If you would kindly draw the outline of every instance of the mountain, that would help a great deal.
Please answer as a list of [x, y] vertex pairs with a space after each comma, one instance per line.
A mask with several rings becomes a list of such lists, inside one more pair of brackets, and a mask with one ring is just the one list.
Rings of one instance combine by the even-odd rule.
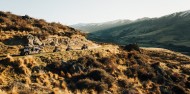
[[109, 42], [118, 44], [122, 45], [132, 43], [137, 43], [141, 46], [150, 47], [158, 47], [165, 48], [181, 52], [183, 52], [190, 55], [190, 49], [189, 51], [190, 45], [190, 19], [190, 9], [189, 11], [179, 12], [168, 15], [162, 17], [156, 18], [150, 18], [142, 20], [138, 20], [125, 25], [121, 25], [116, 27], [111, 28], [97, 31], [97, 32], [90, 33], [88, 37], [89, 39], [101, 42]]
[[85, 38], [85, 34], [71, 27], [57, 23], [53, 22], [49, 23], [42, 19], [36, 19], [31, 17], [27, 15], [22, 16], [13, 14], [9, 12], [4, 12], [0, 11], [0, 56], [3, 55], [10, 54], [15, 55], [19, 55], [20, 51], [20, 49], [25, 47], [26, 46], [33, 46], [31, 47], [38, 46], [43, 47], [42, 51], [45, 52], [51, 52], [57, 47], [64, 50], [66, 50], [62, 48], [67, 48], [68, 44], [69, 45], [74, 49], [80, 49], [83, 44], [88, 44], [90, 48], [90, 46], [96, 46], [96, 44], [90, 41]]
[[[139, 48], [138, 45], [132, 45], [136, 47], [124, 46], [126, 47], [105, 43], [100, 43], [98, 44], [86, 39], [85, 34], [73, 28], [57, 23], [49, 23], [42, 19], [36, 19], [27, 15], [23, 16], [16, 15], [9, 12], [0, 12], [0, 94], [190, 94], [190, 57], [182, 54], [165, 49], [159, 48]], [[19, 54], [24, 51], [29, 51], [30, 53], [26, 55], [21, 55]], [[80, 49], [84, 44], [87, 45], [87, 49]], [[31, 53], [32, 52], [36, 52], [36, 48], [41, 51], [37, 53]], [[66, 50], [69, 46], [70, 50]]]
[[98, 31], [107, 29], [123, 25], [133, 22], [129, 20], [113, 20], [115, 21], [111, 21], [100, 23], [81, 23], [73, 25], [71, 25], [71, 27], [81, 30], [82, 32], [89, 33]]

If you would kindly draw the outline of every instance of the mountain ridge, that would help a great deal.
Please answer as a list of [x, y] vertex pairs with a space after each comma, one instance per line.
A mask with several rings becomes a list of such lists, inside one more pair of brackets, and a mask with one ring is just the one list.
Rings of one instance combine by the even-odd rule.
[[[190, 47], [190, 43], [189, 41], [190, 37], [188, 36], [190, 33], [190, 27], [189, 29], [190, 23], [190, 14], [189, 10], [187, 11], [179, 12], [160, 17], [161, 18], [151, 18], [140, 21], [136, 21], [129, 24], [123, 25], [116, 27], [106, 29], [95, 32], [90, 33], [88, 38], [92, 40], [98, 41], [101, 42], [109, 42], [116, 43], [121, 45], [129, 43], [138, 43], [142, 46], [153, 47], [161, 47], [177, 51], [182, 52], [190, 52], [188, 47]], [[186, 51], [184, 50], [185, 48], [186, 50]]]
[[[123, 19], [124, 20], [119, 19], [117, 20], [111, 21], [100, 23], [81, 23], [73, 25], [70, 25], [70, 26], [80, 30], [83, 32], [90, 33], [91, 32], [96, 32], [96, 31], [108, 28], [115, 27], [121, 25], [127, 24], [133, 22], [131, 20]], [[91, 31], [89, 32], [89, 30], [93, 30]], [[86, 27], [88, 28], [85, 28]]]
[[[32, 18], [28, 15], [20, 16], [4, 12], [0, 12], [0, 94], [155, 94], [190, 94], [190, 57], [168, 50], [160, 48], [141, 48], [135, 44], [123, 46], [105, 43], [96, 43], [86, 39], [85, 34], [76, 29], [56, 23], [47, 23], [45, 20]], [[36, 47], [41, 50], [40, 52], [27, 55], [20, 54], [23, 50], [32, 52], [36, 51]], [[84, 50], [84, 45], [86, 46]]]

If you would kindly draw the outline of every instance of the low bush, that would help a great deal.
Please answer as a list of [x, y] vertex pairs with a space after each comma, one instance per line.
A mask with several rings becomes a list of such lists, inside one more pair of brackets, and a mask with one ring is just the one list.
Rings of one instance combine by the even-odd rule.
[[87, 90], [94, 89], [96, 91], [100, 92], [99, 93], [104, 91], [107, 90], [108, 90], [108, 86], [107, 85], [103, 83], [98, 81], [94, 81], [89, 79], [81, 79], [83, 80], [79, 80], [76, 84], [77, 88], [82, 90], [83, 89], [89, 89]]
[[102, 69], [93, 69], [91, 70], [90, 71], [86, 76], [87, 78], [92, 79], [96, 81], [99, 81], [104, 82], [110, 85], [112, 85], [110, 84], [114, 82], [114, 78], [104, 70]]
[[174, 92], [172, 93], [181, 94], [188, 94], [185, 89], [185, 88], [182, 87], [178, 85], [174, 85], [172, 89], [170, 89]]

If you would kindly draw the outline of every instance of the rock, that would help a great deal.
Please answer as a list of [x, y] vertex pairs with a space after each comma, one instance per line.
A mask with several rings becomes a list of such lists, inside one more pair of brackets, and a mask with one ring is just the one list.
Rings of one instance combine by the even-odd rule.
[[39, 38], [35, 36], [34, 39], [33, 43], [35, 44], [33, 45], [42, 45], [42, 42], [38, 39]]
[[33, 40], [34, 42], [34, 36], [30, 34], [27, 36], [28, 41], [28, 45], [34, 45]]
[[39, 38], [30, 34], [27, 36], [28, 41], [28, 45], [32, 45], [30, 46], [37, 45], [42, 45], [42, 42], [38, 39]]

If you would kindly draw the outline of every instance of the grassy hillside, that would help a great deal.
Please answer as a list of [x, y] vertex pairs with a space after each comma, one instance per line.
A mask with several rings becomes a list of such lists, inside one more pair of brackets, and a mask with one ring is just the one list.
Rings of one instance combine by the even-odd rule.
[[148, 94], [152, 93], [161, 94], [166, 93], [179, 94], [188, 94], [190, 91], [190, 85], [189, 87], [190, 79], [189, 74], [190, 66], [189, 68], [190, 61], [189, 57], [175, 53], [170, 51], [159, 49], [153, 50], [155, 49], [142, 49], [141, 53], [134, 51], [128, 52], [124, 50], [120, 49], [116, 46], [108, 45], [103, 45], [100, 47], [95, 49], [83, 50], [77, 50], [65, 52], [48, 53], [38, 54], [30, 56], [14, 57], [10, 56], [2, 57], [0, 59], [0, 72], [1, 70], [0, 79], [0, 93], [5, 93], [13, 94], [11, 93], [26, 94], [42, 93], [51, 94], [61, 94], [65, 93], [70, 94], [76, 93], [77, 94], [81, 93], [84, 94], [98, 94], [102, 93], [107, 94], [113, 93], [114, 94], [129, 94], [133, 93], [140, 94]]
[[[62, 24], [53, 22], [49, 23], [42, 19], [36, 19], [31, 17], [27, 15], [23, 16], [16, 15], [9, 12], [2, 12], [1, 10], [0, 15], [0, 55], [9, 53], [14, 54], [18, 54], [20, 48], [23, 48], [23, 46], [28, 45], [29, 40], [27, 38], [28, 36], [32, 36], [36, 39], [33, 40], [38, 40], [37, 42], [39, 42], [42, 44], [37, 46], [44, 46], [43, 49], [44, 52], [52, 52], [56, 45], [57, 46], [61, 48], [66, 48], [68, 44], [69, 45], [74, 49], [79, 49], [84, 43], [90, 45], [88, 46], [92, 46], [94, 44], [90, 41], [89, 41], [85, 38], [85, 34], [71, 27], [63, 25]], [[34, 44], [39, 44], [37, 43], [36, 43], [34, 42]]]
[[9, 12], [4, 12], [0, 11], [0, 30], [3, 31], [21, 31], [19, 32], [27, 31], [33, 33], [31, 32], [38, 33], [40, 36], [40, 34], [44, 34], [61, 35], [71, 35], [75, 33], [76, 34], [80, 32], [78, 31], [73, 28], [63, 25], [59, 23], [54, 23], [56, 22], [49, 23], [42, 19], [36, 19], [31, 17], [27, 15], [23, 16], [20, 16], [12, 14]]
[[[145, 48], [128, 51], [117, 45], [103, 43], [99, 44], [90, 41], [85, 38], [84, 34], [73, 28], [56, 23], [53, 24], [26, 16], [18, 16], [10, 13], [0, 12], [0, 18], [3, 19], [0, 25], [1, 32], [0, 33], [0, 94], [155, 94], [190, 94], [190, 57], [164, 49], [152, 48]], [[27, 44], [27, 39], [28, 35], [33, 36], [35, 40], [39, 40], [44, 45], [36, 43], [44, 50], [40, 53], [32, 54], [25, 56], [19, 56], [20, 49]], [[80, 49], [83, 44], [88, 45], [88, 49], [82, 50]], [[65, 50], [69, 44], [73, 49], [68, 51]], [[57, 46], [60, 50], [56, 52], [53, 51]], [[42, 26], [35, 25], [37, 21]], [[25, 27], [23, 23], [27, 23]], [[38, 28], [38, 32], [34, 30]]]
[[190, 20], [190, 12], [188, 11], [184, 11], [186, 12], [182, 12], [176, 13], [158, 18], [146, 19], [147, 20], [138, 21], [125, 25], [120, 26], [105, 30], [102, 30], [89, 34], [89, 39], [102, 42], [111, 42], [119, 44], [138, 43], [142, 46], [157, 47], [162, 47], [170, 49], [177, 51], [184, 52], [190, 52], [189, 48], [190, 46]]

